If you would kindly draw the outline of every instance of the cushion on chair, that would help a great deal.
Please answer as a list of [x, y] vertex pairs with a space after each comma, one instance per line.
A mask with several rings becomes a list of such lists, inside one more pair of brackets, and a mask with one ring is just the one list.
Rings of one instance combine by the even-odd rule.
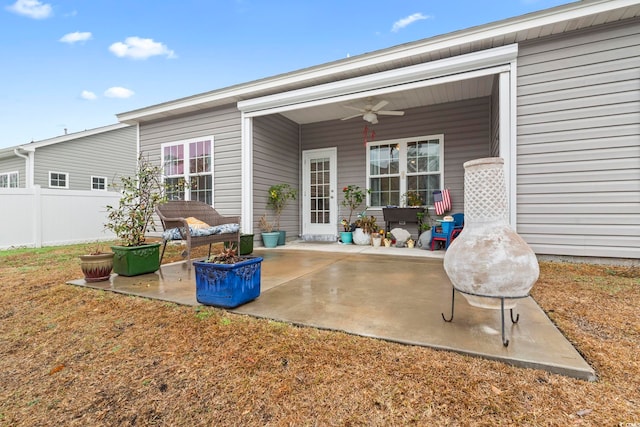
[[187, 217], [185, 219], [188, 225], [193, 229], [206, 229], [211, 227], [206, 223], [194, 217]]
[[[194, 228], [190, 224], [189, 230], [192, 237], [206, 236], [211, 235], [235, 233], [240, 229], [239, 224], [235, 223], [225, 224], [215, 226], [211, 226], [207, 228]], [[162, 236], [164, 240], [182, 240], [181, 228], [177, 227], [164, 231]]]

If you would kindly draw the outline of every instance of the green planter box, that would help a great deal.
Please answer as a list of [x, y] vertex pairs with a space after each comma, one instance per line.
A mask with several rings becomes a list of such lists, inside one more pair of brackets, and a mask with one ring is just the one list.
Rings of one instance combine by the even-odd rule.
[[113, 271], [118, 274], [124, 276], [134, 276], [148, 273], [152, 273], [156, 271], [160, 268], [160, 260], [159, 251], [160, 243], [154, 243], [145, 245], [129, 247], [121, 246], [112, 246], [111, 248], [114, 253]]
[[[250, 255], [253, 251], [253, 244], [254, 234], [242, 234], [240, 237], [240, 250], [239, 255]], [[230, 247], [230, 242], [225, 242], [224, 245], [225, 249]]]

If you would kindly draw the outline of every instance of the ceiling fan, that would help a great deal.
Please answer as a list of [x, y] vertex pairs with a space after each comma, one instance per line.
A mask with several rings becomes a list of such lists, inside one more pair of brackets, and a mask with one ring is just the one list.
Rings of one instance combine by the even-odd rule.
[[405, 111], [389, 110], [380, 110], [384, 107], [390, 102], [382, 99], [381, 101], [374, 105], [370, 103], [361, 108], [350, 106], [345, 105], [344, 107], [350, 109], [358, 111], [360, 113], [345, 117], [340, 120], [348, 120], [357, 117], [362, 116], [364, 120], [372, 124], [378, 124], [378, 115], [382, 115], [403, 116]]

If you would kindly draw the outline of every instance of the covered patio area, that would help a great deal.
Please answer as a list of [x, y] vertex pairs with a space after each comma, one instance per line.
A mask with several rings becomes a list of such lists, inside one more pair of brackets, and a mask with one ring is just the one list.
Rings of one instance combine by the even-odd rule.
[[[293, 242], [273, 249], [256, 249], [253, 254], [263, 257], [261, 296], [255, 300], [230, 311], [235, 313], [276, 320], [304, 326], [343, 331], [348, 333], [412, 345], [431, 347], [500, 361], [522, 367], [540, 369], [586, 380], [596, 380], [595, 372], [549, 319], [531, 297], [519, 300], [515, 312], [520, 313], [520, 322], [512, 325], [507, 316], [506, 333], [511, 342], [508, 347], [502, 346], [500, 312], [472, 307], [460, 295], [456, 296], [455, 317], [451, 323], [444, 322], [440, 313], [450, 314], [451, 306], [451, 284], [443, 269], [444, 251], [347, 245], [336, 243]], [[109, 282], [88, 283], [75, 279], [71, 284], [196, 306], [194, 269], [188, 269], [184, 262], [163, 265], [158, 273], [127, 278], [114, 275]]]

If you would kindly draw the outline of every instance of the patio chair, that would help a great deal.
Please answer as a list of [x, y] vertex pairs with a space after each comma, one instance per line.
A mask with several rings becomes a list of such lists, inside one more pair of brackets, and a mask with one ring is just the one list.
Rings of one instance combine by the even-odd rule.
[[441, 225], [433, 228], [430, 243], [430, 248], [433, 252], [435, 248], [436, 242], [444, 244], [445, 249], [447, 249], [453, 240], [459, 235], [463, 228], [464, 224], [464, 213], [457, 213], [452, 215], [454, 219], [453, 224], [446, 227]]

